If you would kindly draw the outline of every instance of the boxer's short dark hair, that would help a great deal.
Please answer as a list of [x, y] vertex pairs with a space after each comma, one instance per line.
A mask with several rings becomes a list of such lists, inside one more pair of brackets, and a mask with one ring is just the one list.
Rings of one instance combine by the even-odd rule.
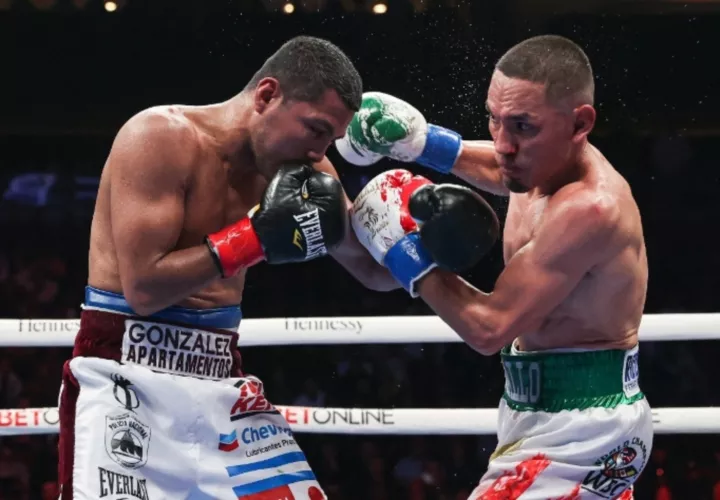
[[284, 93], [289, 99], [313, 102], [320, 99], [325, 91], [329, 89], [335, 90], [346, 106], [353, 111], [359, 110], [362, 99], [362, 79], [350, 59], [336, 46], [327, 40], [306, 36], [298, 36], [285, 43], [268, 59], [246, 86], [246, 90], [253, 88], [264, 78], [271, 77], [278, 80]]
[[496, 69], [508, 77], [520, 79], [536, 83], [543, 83], [546, 87], [546, 94], [549, 100], [555, 102], [570, 98], [579, 98], [582, 103], [593, 104], [594, 100], [594, 80], [593, 71], [589, 59], [583, 50], [574, 42], [564, 37], [553, 35], [543, 35], [530, 38], [514, 46], [503, 55], [496, 65]]

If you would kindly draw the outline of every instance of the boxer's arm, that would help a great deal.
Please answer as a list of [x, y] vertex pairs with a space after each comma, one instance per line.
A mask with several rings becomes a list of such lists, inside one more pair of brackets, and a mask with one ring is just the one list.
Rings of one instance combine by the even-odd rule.
[[452, 169], [451, 173], [479, 189], [498, 195], [509, 196], [509, 191], [504, 184], [500, 169], [495, 158], [495, 149], [492, 141], [476, 140], [478, 141], [463, 141], [461, 152]]
[[110, 180], [110, 206], [112, 235], [117, 257], [123, 294], [135, 312], [141, 315], [152, 314], [185, 298], [220, 276], [206, 244], [173, 251], [180, 236], [185, 216], [185, 196], [192, 163], [197, 153], [195, 139], [190, 130], [182, 124], [173, 123], [167, 117], [145, 113], [132, 118], [120, 131], [113, 145], [108, 161]]
[[[378, 291], [391, 291], [401, 287], [387, 269], [376, 262], [364, 247], [360, 244], [349, 222], [344, 241], [337, 248], [330, 252], [331, 256], [355, 278], [367, 288]], [[314, 165], [315, 169], [329, 174], [339, 180], [337, 171], [328, 159], [324, 158], [321, 162]], [[349, 213], [352, 213], [353, 202], [345, 195]]]
[[615, 253], [623, 241], [618, 229], [619, 210], [605, 201], [583, 199], [571, 202], [562, 203], [549, 212], [533, 239], [512, 257], [498, 279], [492, 293], [483, 293], [452, 273], [438, 270], [432, 272], [421, 281], [418, 289], [421, 297], [470, 347], [485, 355], [493, 354], [522, 334], [538, 330], [548, 316], [574, 289], [586, 273]]

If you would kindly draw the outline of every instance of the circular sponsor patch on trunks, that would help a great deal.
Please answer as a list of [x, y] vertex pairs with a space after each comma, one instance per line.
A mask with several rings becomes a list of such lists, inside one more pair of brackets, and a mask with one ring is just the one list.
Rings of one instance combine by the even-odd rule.
[[141, 468], [147, 462], [147, 458], [151, 434], [150, 427], [138, 420], [134, 414], [129, 412], [121, 414], [106, 416], [105, 447], [110, 458], [123, 467], [131, 469]]

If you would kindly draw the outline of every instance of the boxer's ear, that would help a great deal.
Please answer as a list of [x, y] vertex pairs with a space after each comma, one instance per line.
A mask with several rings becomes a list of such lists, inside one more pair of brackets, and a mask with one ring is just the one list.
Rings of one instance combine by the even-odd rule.
[[255, 88], [254, 97], [254, 104], [255, 110], [259, 113], [263, 113], [273, 99], [280, 97], [280, 88], [278, 80], [274, 78], [267, 77], [262, 79]]
[[573, 116], [574, 120], [573, 129], [573, 142], [579, 143], [587, 137], [594, 127], [596, 119], [596, 112], [592, 105], [585, 104], [573, 109]]

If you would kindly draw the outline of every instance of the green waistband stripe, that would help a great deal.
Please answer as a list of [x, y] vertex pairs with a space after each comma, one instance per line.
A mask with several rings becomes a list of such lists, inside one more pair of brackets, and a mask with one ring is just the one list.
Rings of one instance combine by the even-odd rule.
[[516, 410], [556, 412], [563, 410], [582, 409], [594, 407], [613, 408], [622, 404], [630, 404], [644, 397], [639, 387], [638, 350], [637, 346], [629, 350], [605, 350], [570, 352], [545, 352], [511, 353], [510, 347], [504, 348], [501, 353], [502, 364], [505, 371], [505, 389], [504, 398], [510, 407]]

